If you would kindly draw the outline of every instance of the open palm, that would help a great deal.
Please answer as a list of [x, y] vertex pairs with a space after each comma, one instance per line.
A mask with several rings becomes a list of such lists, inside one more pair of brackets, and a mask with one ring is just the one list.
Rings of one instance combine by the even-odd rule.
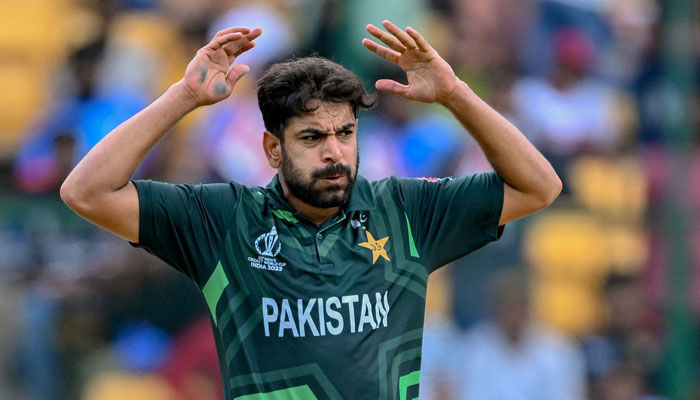
[[402, 96], [410, 100], [430, 103], [442, 101], [454, 91], [458, 84], [458, 80], [449, 64], [437, 53], [417, 31], [409, 27], [404, 31], [389, 21], [384, 20], [382, 24], [388, 33], [371, 24], [367, 26], [367, 31], [386, 45], [386, 47], [368, 39], [363, 39], [362, 44], [376, 54], [388, 61], [396, 64], [406, 72], [409, 85], [403, 85], [395, 81], [381, 78], [376, 84], [377, 89]]
[[255, 46], [254, 40], [262, 33], [260, 28], [252, 29], [245, 27], [232, 27], [218, 32], [206, 46], [202, 47], [188, 65], [184, 76], [181, 81], [187, 89], [198, 105], [206, 105], [215, 103], [229, 97], [236, 82], [249, 71], [249, 66], [242, 64], [233, 66], [236, 57]]

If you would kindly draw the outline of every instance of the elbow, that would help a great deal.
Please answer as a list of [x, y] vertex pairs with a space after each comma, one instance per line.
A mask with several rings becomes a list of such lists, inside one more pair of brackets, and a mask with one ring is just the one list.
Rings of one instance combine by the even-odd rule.
[[63, 202], [70, 208], [76, 212], [80, 214], [80, 210], [84, 208], [85, 201], [81, 196], [79, 190], [69, 177], [63, 183], [60, 188], [60, 197]]
[[71, 186], [67, 178], [62, 184], [60, 188], [59, 194], [61, 199], [65, 204], [70, 206], [71, 203], [74, 202], [74, 191]]
[[552, 204], [559, 196], [563, 188], [563, 184], [561, 180], [557, 174], [553, 173], [552, 178], [548, 179], [548, 183], [545, 190], [543, 190], [542, 201], [542, 208], [545, 208]]
[[75, 192], [75, 190], [69, 182], [67, 178], [61, 186], [59, 193], [63, 201], [66, 205], [72, 209], [74, 209], [73, 205], [77, 203]]
[[556, 174], [552, 174], [549, 178], [542, 180], [537, 192], [531, 192], [530, 201], [530, 212], [532, 213], [543, 210], [551, 205], [558, 197], [562, 190], [562, 182]]

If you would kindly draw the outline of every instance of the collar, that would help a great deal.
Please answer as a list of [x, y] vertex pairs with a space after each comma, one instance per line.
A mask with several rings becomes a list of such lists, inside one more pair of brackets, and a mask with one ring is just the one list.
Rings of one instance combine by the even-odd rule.
[[[362, 176], [358, 174], [354, 185], [350, 201], [345, 210], [346, 212], [361, 211], [373, 211], [376, 207], [376, 200], [370, 184], [368, 180]], [[266, 190], [269, 199], [276, 208], [290, 211], [295, 214], [299, 212], [292, 208], [284, 196], [283, 190], [277, 173], [270, 182], [267, 186]]]

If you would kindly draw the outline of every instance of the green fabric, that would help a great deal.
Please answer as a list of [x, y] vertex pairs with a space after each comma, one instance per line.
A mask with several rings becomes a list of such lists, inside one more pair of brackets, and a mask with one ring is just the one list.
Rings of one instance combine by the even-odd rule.
[[282, 210], [272, 210], [273, 214], [280, 219], [290, 221], [288, 222], [297, 223], [298, 219], [294, 217], [290, 211]]
[[405, 215], [406, 217], [407, 231], [407, 235], [409, 243], [410, 249], [410, 255], [413, 257], [420, 257], [420, 256], [417, 250], [411, 229], [410, 222], [407, 215]]
[[[420, 380], [420, 371], [415, 371], [407, 375], [403, 376], [399, 379], [399, 384], [400, 400], [406, 400], [408, 389], [408, 387], [419, 384]], [[418, 400], [417, 396], [416, 398], [411, 400]]]
[[349, 205], [318, 228], [286, 202], [277, 177], [266, 187], [247, 187], [236, 183], [204, 185], [174, 185], [149, 181], [136, 181], [141, 211], [139, 245], [190, 277], [200, 287], [212, 313], [214, 334], [223, 374], [225, 399], [280, 399], [311, 394], [320, 399], [398, 399], [417, 391], [426, 290], [429, 273], [442, 265], [497, 238], [504, 186], [499, 177], [492, 173], [455, 179], [427, 180], [390, 178], [371, 182], [358, 176]]
[[317, 400], [317, 398], [310, 389], [308, 385], [305, 385], [287, 389], [283, 389], [267, 393], [261, 393], [243, 396], [235, 398], [234, 400]]
[[211, 312], [214, 323], [217, 324], [217, 318], [216, 307], [225, 289], [229, 282], [223, 270], [221, 263], [218, 264], [212, 275], [204, 286], [202, 292]]

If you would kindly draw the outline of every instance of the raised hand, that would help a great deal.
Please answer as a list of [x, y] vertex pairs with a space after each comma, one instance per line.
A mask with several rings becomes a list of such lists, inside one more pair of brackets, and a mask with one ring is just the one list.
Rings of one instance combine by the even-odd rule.
[[218, 32], [207, 45], [201, 48], [190, 62], [182, 79], [179, 83], [184, 87], [198, 106], [212, 104], [229, 97], [236, 82], [251, 69], [245, 64], [234, 65], [235, 59], [242, 53], [251, 49], [255, 46], [254, 40], [261, 35], [262, 31], [260, 28], [251, 29], [247, 27], [233, 27]]
[[409, 27], [404, 31], [386, 19], [382, 24], [388, 33], [371, 24], [367, 25], [367, 31], [382, 42], [388, 47], [383, 46], [369, 39], [363, 39], [362, 44], [371, 51], [388, 61], [396, 64], [406, 72], [409, 85], [404, 85], [392, 80], [384, 79], [378, 80], [375, 85], [378, 90], [396, 94], [408, 99], [428, 103], [437, 102], [442, 103], [459, 85], [459, 80], [450, 66], [428, 43], [417, 31]]

